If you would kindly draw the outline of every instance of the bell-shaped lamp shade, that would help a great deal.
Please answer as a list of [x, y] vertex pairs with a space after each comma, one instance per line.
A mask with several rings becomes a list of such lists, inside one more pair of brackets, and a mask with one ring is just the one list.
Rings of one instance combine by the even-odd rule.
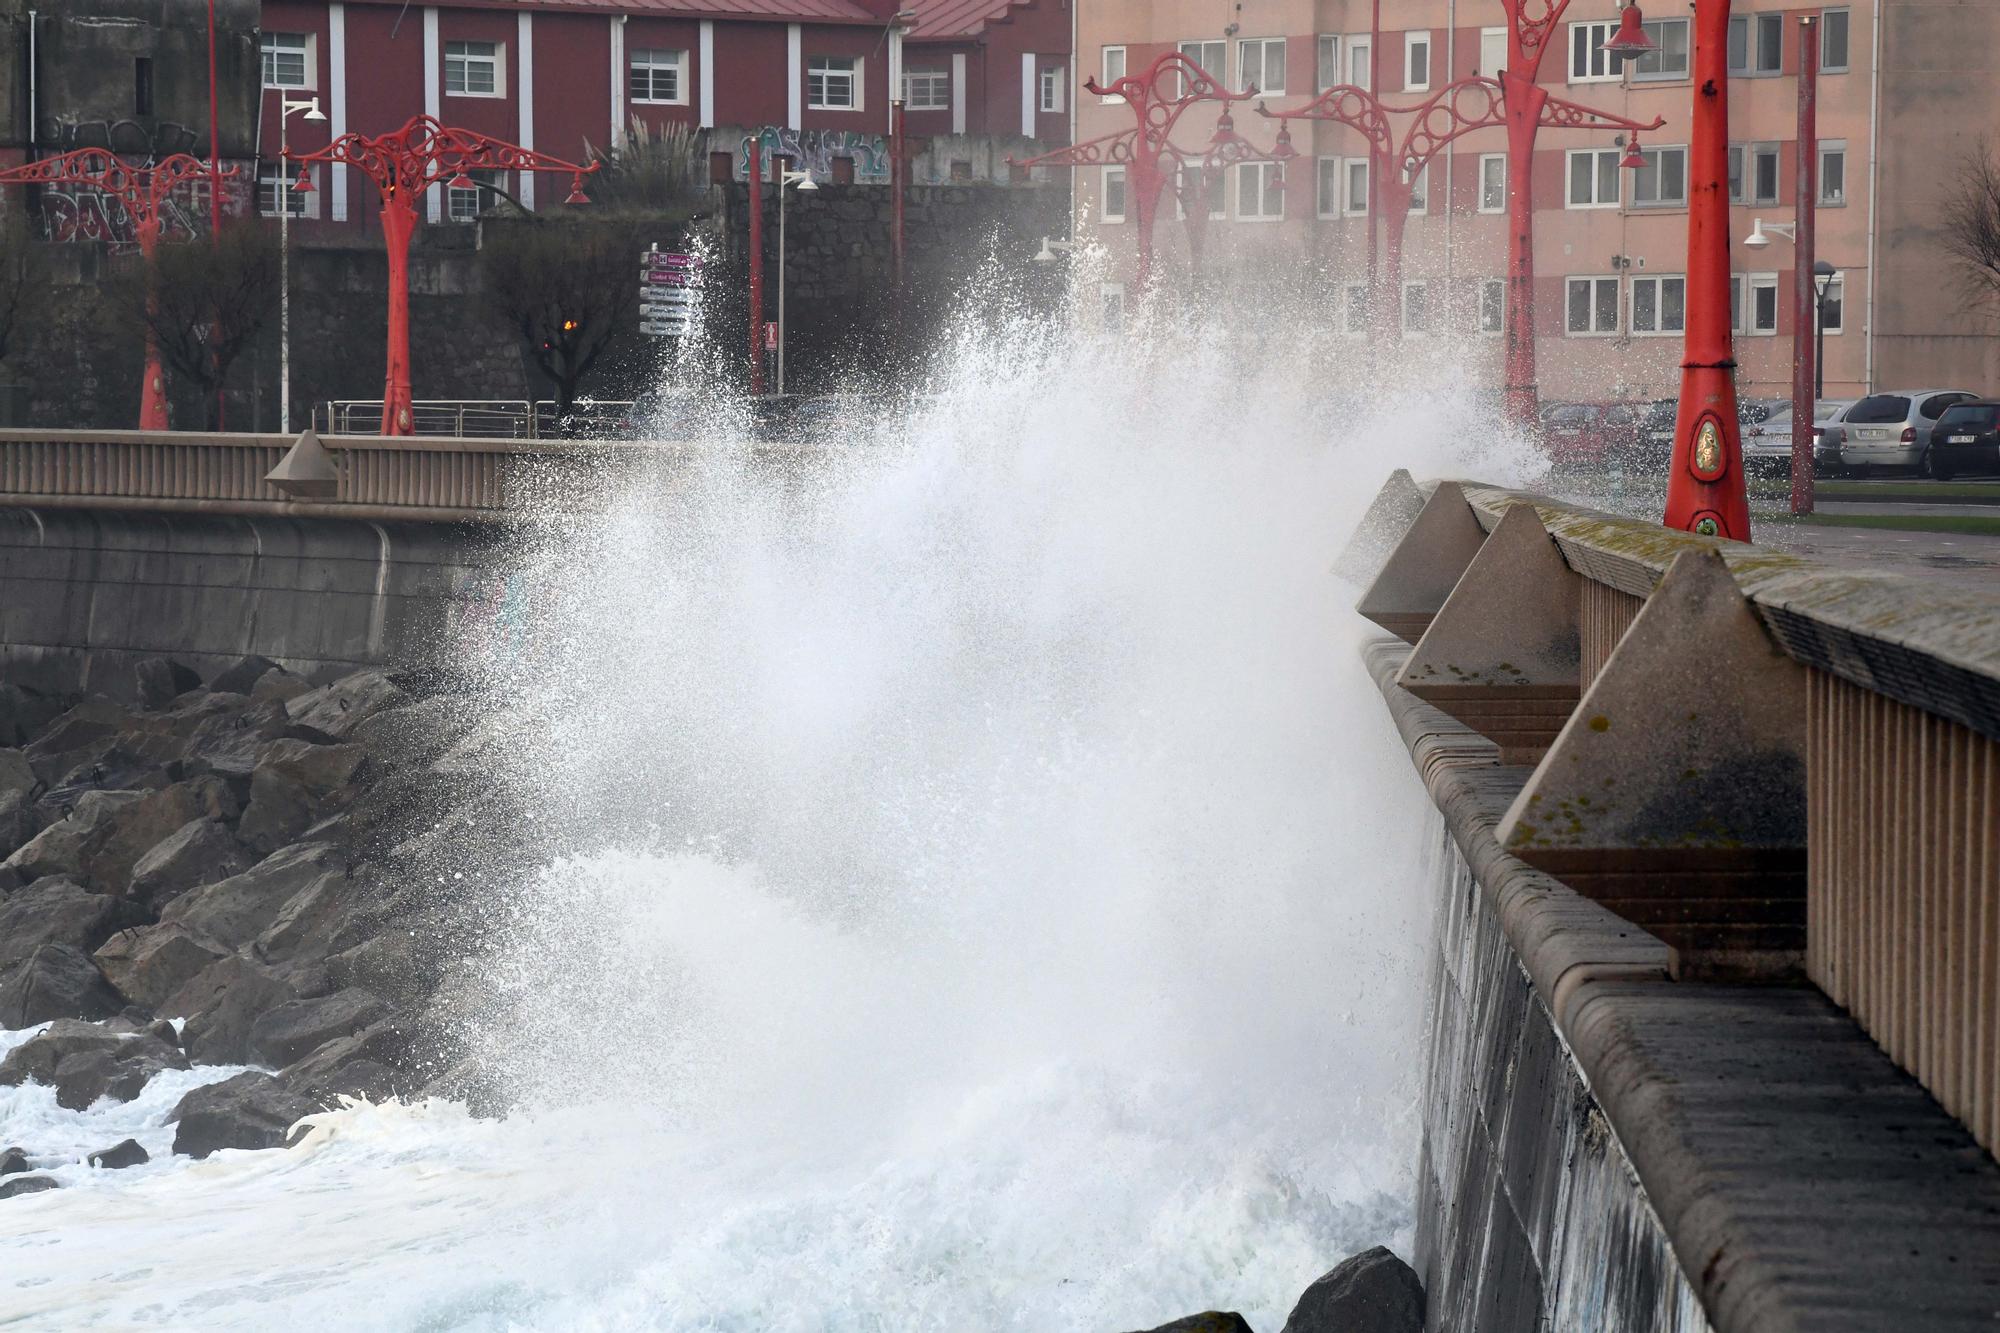
[[302, 194], [313, 192], [314, 188], [309, 168], [302, 167], [296, 181], [292, 187], [293, 193]]
[[315, 96], [310, 100], [310, 104], [302, 114], [302, 119], [309, 122], [322, 123], [326, 121], [327, 117], [321, 109], [319, 98]]
[[1656, 49], [1656, 45], [1644, 32], [1641, 12], [1637, 3], [1627, 3], [1621, 10], [1619, 28], [1614, 35], [1603, 43], [1603, 50], [1617, 60], [1630, 61]]
[[1281, 163], [1290, 161], [1298, 155], [1291, 138], [1288, 123], [1282, 121], [1271, 156]]
[[581, 174], [573, 177], [571, 190], [563, 202], [567, 205], [575, 206], [586, 205], [592, 202], [583, 190]]
[[448, 188], [463, 190], [474, 190], [478, 188], [477, 183], [462, 170], [447, 182]]
[[1627, 151], [1619, 163], [1620, 167], [1633, 170], [1641, 168], [1645, 163], [1640, 140], [1638, 134], [1634, 133], [1629, 139]]

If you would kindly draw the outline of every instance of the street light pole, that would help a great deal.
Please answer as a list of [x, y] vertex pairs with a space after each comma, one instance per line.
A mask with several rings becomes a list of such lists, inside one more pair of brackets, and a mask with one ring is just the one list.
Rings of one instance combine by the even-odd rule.
[[[289, 320], [290, 293], [289, 270], [289, 219], [292, 211], [291, 196], [304, 190], [294, 190], [284, 175], [288, 158], [288, 124], [292, 114], [303, 112], [305, 121], [323, 122], [326, 116], [320, 111], [318, 96], [296, 102], [280, 96], [281, 150], [278, 177], [275, 188], [280, 216], [281, 262], [280, 381], [280, 433], [290, 433]], [[310, 179], [307, 168], [300, 167], [300, 186], [310, 189]]]
[[776, 351], [776, 393], [782, 397], [786, 391], [785, 379], [787, 336], [786, 315], [786, 188], [796, 184], [801, 191], [816, 191], [818, 187], [810, 172], [781, 169], [778, 184], [780, 203], [780, 222], [778, 284], [778, 343]]
[[1812, 422], [1815, 415], [1818, 354], [1824, 346], [1808, 334], [1810, 326], [1821, 324], [1819, 303], [1815, 298], [1817, 171], [1816, 123], [1817, 17], [1809, 15], [1800, 19], [1800, 57], [1797, 98], [1797, 161], [1795, 209], [1795, 261], [1793, 279], [1794, 359], [1792, 388], [1791, 513], [1806, 516], [1814, 510]]

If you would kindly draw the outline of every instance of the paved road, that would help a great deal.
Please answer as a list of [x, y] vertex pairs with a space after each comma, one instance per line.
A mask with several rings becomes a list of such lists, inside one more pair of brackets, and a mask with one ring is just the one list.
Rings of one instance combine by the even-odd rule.
[[1922, 578], [1977, 587], [1987, 591], [2000, 592], [2000, 536], [1810, 526], [1765, 521], [1753, 532], [1759, 543], [1843, 565], [1866, 566]]

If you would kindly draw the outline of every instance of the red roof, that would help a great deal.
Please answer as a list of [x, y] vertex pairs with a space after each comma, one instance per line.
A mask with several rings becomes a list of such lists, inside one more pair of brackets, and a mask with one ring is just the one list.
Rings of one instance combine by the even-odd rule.
[[[735, 19], [753, 21], [797, 21], [827, 23], [885, 25], [887, 19], [873, 12], [860, 0], [431, 0], [444, 6], [565, 12], [635, 13], [668, 17]], [[405, 0], [362, 0], [366, 2], [402, 4]]]
[[916, 10], [919, 19], [908, 35], [915, 40], [944, 40], [975, 37], [990, 23], [1006, 18], [1010, 11], [1025, 4], [1028, 0], [906, 0], [907, 5]]

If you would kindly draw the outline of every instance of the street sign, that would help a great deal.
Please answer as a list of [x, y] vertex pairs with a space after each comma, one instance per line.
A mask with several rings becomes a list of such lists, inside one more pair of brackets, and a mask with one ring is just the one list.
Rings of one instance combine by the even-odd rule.
[[639, 294], [641, 306], [665, 306], [680, 307], [691, 306], [697, 303], [697, 293], [688, 289], [658, 288], [641, 287]]
[[676, 320], [642, 320], [639, 327], [642, 334], [652, 336], [689, 336], [692, 332], [693, 326], [690, 320], [683, 318]]
[[698, 291], [702, 286], [702, 262], [698, 257], [678, 252], [665, 252], [652, 249], [642, 253], [640, 275], [639, 326], [641, 334], [658, 337], [685, 337], [693, 334], [695, 313], [699, 305]]

